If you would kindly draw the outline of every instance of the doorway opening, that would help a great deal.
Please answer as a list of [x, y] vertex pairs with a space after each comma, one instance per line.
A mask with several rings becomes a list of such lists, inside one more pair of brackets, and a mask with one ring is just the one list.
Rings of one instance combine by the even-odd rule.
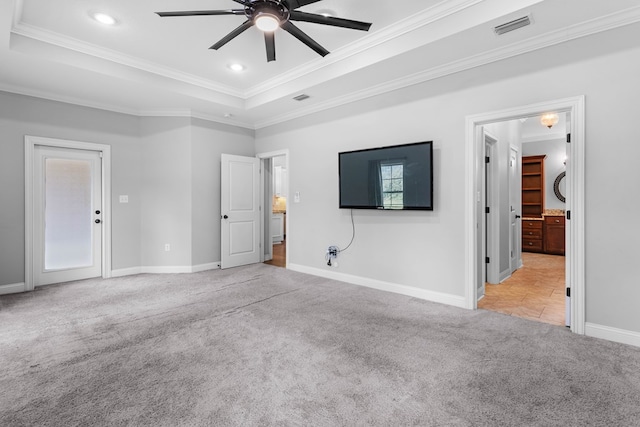
[[[565, 198], [554, 192], [554, 180], [566, 171], [567, 119], [568, 113], [563, 113], [556, 124], [551, 127], [542, 124], [540, 116], [528, 117], [484, 125], [485, 149], [487, 155], [485, 191], [488, 209], [486, 214], [496, 225], [487, 222], [486, 237], [487, 253], [491, 262], [487, 262], [487, 276], [483, 295], [479, 295], [478, 308], [557, 325], [568, 325], [565, 291]], [[489, 137], [488, 128], [500, 137]]]
[[[566, 246], [566, 254], [563, 265], [564, 271], [558, 269], [560, 276], [564, 275], [565, 289], [549, 289], [550, 293], [571, 295], [566, 301], [571, 330], [575, 333], [584, 334], [584, 268], [584, 219], [581, 214], [584, 210], [584, 97], [577, 97], [467, 117], [467, 223], [468, 255], [466, 269], [468, 281], [466, 291], [468, 308], [476, 309], [483, 304], [477, 302], [484, 298], [487, 254], [487, 222], [485, 217], [487, 193], [485, 171], [485, 155], [486, 149], [485, 128], [491, 128], [491, 124], [509, 122], [537, 116], [547, 112], [566, 114], [570, 119], [567, 124], [567, 133], [571, 133], [571, 143], [566, 145], [566, 186], [566, 201], [562, 216], [558, 215], [565, 223], [564, 233]], [[493, 191], [501, 191], [506, 202], [500, 207], [503, 218], [499, 223], [500, 233], [497, 240], [510, 250], [501, 250], [499, 262], [500, 282], [504, 284], [527, 272], [526, 265], [519, 269], [519, 258], [527, 265], [550, 265], [546, 256], [560, 256], [543, 254], [543, 245], [538, 253], [524, 253], [519, 257], [512, 253], [513, 248], [522, 248], [522, 213], [529, 215], [528, 206], [535, 201], [525, 200], [523, 188], [511, 192], [508, 185], [500, 187], [492, 186]], [[508, 166], [513, 158], [513, 148], [508, 143], [501, 153], [504, 163], [503, 171], [506, 177], [510, 172]], [[520, 203], [512, 203], [517, 192], [523, 195]], [[535, 221], [543, 221], [545, 212], [541, 211], [541, 218]], [[537, 263], [534, 257], [544, 257]], [[514, 264], [517, 271], [511, 275]], [[510, 273], [505, 276], [501, 273], [506, 270]], [[525, 208], [528, 212], [519, 212]], [[501, 138], [493, 131], [493, 135]]]
[[287, 239], [288, 229], [288, 211], [289, 179], [288, 150], [258, 154], [261, 161], [262, 177], [263, 207], [264, 205], [262, 222], [263, 228], [262, 238], [263, 242], [263, 262], [270, 265], [286, 268], [288, 264], [288, 243]]

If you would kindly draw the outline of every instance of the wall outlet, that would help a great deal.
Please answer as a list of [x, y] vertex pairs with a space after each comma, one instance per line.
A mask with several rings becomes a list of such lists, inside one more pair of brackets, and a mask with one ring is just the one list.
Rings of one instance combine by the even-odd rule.
[[164, 245], [164, 250], [168, 252], [169, 250], [170, 252], [171, 247], [170, 249], [170, 244], [168, 243]]

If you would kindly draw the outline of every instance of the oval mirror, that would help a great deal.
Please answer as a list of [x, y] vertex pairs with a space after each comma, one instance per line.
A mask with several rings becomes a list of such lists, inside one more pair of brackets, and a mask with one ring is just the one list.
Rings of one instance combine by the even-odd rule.
[[566, 172], [562, 171], [557, 177], [554, 182], [554, 192], [556, 196], [561, 202], [565, 202], [566, 200], [564, 195], [565, 193], [565, 182], [564, 177], [565, 179]]

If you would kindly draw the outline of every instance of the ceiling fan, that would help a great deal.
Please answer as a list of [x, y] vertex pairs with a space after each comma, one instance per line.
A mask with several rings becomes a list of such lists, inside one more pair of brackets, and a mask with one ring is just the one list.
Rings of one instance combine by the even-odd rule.
[[323, 57], [330, 52], [323, 47], [290, 21], [301, 21], [364, 31], [368, 31], [372, 24], [358, 21], [304, 12], [296, 10], [300, 7], [321, 1], [322, 0], [232, 0], [243, 5], [244, 9], [211, 10], [164, 12], [155, 12], [161, 17], [209, 16], [214, 15], [244, 15], [247, 20], [209, 48], [217, 50], [254, 25], [264, 33], [267, 58], [268, 62], [276, 60], [274, 31], [280, 28], [284, 29]]

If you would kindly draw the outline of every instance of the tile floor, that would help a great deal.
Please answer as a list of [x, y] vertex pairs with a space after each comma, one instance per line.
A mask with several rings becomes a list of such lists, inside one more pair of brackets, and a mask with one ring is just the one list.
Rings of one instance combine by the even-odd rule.
[[523, 267], [513, 273], [511, 277], [500, 284], [494, 285], [487, 284], [485, 288], [485, 296], [478, 303], [478, 308], [490, 310], [510, 315], [534, 320], [557, 325], [565, 326], [565, 257], [563, 256], [523, 252]]

